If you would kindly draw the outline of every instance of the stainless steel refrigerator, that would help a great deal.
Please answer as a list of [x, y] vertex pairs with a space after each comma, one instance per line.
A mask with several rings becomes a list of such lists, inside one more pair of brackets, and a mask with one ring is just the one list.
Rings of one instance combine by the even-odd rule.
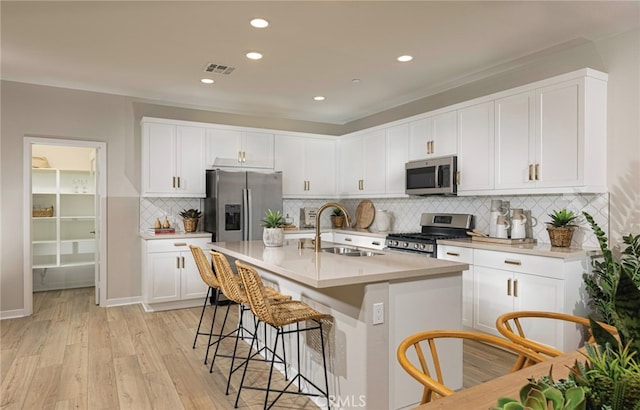
[[262, 220], [267, 209], [283, 211], [282, 192], [282, 172], [265, 173], [242, 171], [206, 170], [206, 197], [204, 201], [204, 230], [212, 233], [212, 242], [229, 241], [256, 240], [262, 238]]

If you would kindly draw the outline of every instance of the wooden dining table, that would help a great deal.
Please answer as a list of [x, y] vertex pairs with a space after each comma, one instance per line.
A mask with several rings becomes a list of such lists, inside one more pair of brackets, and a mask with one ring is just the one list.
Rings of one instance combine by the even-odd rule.
[[544, 375], [548, 375], [551, 368], [554, 380], [566, 378], [576, 360], [583, 362], [587, 360], [584, 354], [584, 349], [579, 349], [520, 370], [472, 387], [458, 391], [450, 396], [444, 397], [423, 405], [416, 407], [415, 410], [452, 409], [479, 410], [487, 410], [496, 405], [499, 397], [510, 397], [518, 399], [520, 389], [527, 383], [530, 378], [537, 378]]

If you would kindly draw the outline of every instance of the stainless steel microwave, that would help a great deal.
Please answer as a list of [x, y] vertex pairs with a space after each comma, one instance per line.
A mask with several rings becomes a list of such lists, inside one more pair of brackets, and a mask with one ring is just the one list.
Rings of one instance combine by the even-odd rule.
[[406, 171], [405, 192], [410, 195], [419, 195], [423, 196], [430, 195], [457, 195], [457, 189], [456, 179], [457, 173], [457, 156], [447, 156], [445, 157], [432, 158], [408, 162], [405, 167]]

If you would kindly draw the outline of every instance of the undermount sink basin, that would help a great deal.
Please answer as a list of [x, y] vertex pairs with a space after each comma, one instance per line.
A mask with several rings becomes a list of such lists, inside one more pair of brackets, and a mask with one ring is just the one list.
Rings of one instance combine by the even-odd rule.
[[353, 248], [345, 247], [330, 247], [328, 248], [322, 248], [321, 251], [326, 253], [330, 253], [353, 257], [382, 255], [382, 253], [375, 252], [366, 250], [361, 250]]

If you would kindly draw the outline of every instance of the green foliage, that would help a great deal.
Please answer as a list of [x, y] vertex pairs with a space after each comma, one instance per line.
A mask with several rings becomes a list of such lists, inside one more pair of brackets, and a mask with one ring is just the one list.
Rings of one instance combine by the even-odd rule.
[[284, 218], [283, 214], [279, 210], [273, 211], [269, 209], [265, 213], [265, 217], [262, 221], [264, 227], [271, 228], [279, 228], [285, 226]]
[[548, 214], [551, 218], [551, 222], [548, 223], [554, 227], [564, 227], [571, 226], [571, 224], [578, 216], [571, 211], [567, 211], [565, 207], [559, 211], [554, 210], [552, 214]]
[[615, 293], [622, 270], [626, 272], [630, 277], [636, 288], [640, 288], [640, 235], [635, 236], [631, 234], [623, 237], [623, 242], [626, 246], [618, 262], [608, 246], [608, 240], [603, 230], [599, 227], [590, 214], [583, 212], [597, 239], [602, 253], [602, 259], [594, 261], [594, 268], [592, 273], [586, 273], [583, 278], [587, 292], [590, 298], [590, 302], [601, 320], [616, 327], [620, 326], [615, 307]]
[[198, 209], [191, 209], [187, 210], [183, 209], [179, 214], [182, 218], [189, 219], [196, 219], [200, 218], [202, 214], [201, 213]]
[[332, 215], [337, 216], [343, 216], [344, 214], [344, 213], [340, 208], [334, 207], [332, 210]]
[[520, 389], [519, 396], [520, 401], [512, 398], [500, 398], [495, 406], [490, 410], [586, 410], [587, 401], [586, 396], [587, 389], [578, 385], [572, 380], [561, 379], [557, 382], [553, 380], [550, 368], [549, 375], [536, 379], [531, 378], [527, 384]]

